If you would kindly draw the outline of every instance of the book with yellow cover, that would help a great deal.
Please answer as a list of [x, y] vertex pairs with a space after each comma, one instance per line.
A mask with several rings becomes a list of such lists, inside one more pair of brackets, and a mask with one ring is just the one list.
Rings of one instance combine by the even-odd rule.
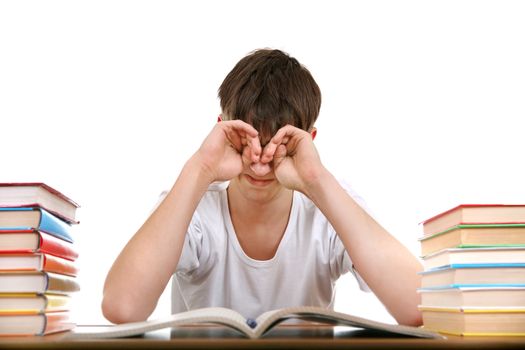
[[49, 293], [42, 294], [38, 293], [0, 293], [0, 314], [29, 313], [40, 313], [62, 311], [66, 311], [70, 309], [71, 300], [71, 296]]
[[525, 306], [504, 308], [494, 308], [458, 307], [452, 308], [419, 306], [422, 313], [425, 330], [426, 329], [446, 334], [466, 336], [525, 336]]

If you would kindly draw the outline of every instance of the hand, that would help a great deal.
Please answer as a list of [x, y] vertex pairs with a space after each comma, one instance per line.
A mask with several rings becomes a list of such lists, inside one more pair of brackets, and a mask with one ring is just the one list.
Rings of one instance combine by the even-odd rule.
[[320, 175], [325, 171], [313, 142], [311, 134], [303, 130], [290, 125], [280, 128], [265, 147], [261, 156], [260, 162], [263, 164], [273, 161], [274, 172], [277, 179], [283, 186], [307, 194], [309, 186], [319, 179]]
[[240, 120], [232, 120], [217, 123], [200, 147], [193, 158], [197, 160], [204, 171], [208, 173], [210, 178], [210, 182], [217, 181], [224, 181], [229, 180], [239, 175], [243, 168], [242, 156], [249, 157], [250, 161], [255, 163], [259, 161], [261, 152], [261, 148], [257, 130], [250, 125]]

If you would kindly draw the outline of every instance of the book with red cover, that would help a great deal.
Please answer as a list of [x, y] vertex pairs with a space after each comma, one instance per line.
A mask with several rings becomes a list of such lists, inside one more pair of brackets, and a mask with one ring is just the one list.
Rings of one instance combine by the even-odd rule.
[[525, 223], [525, 204], [462, 204], [441, 213], [421, 222], [424, 235], [430, 235], [435, 233], [442, 232], [454, 226], [465, 224], [512, 224]]
[[31, 230], [0, 230], [0, 254], [5, 253], [45, 253], [64, 258], [73, 261], [78, 258], [78, 253], [72, 243], [62, 240], [42, 231], [29, 229]]
[[37, 271], [52, 272], [72, 276], [77, 276], [78, 270], [73, 261], [68, 260], [47, 254], [39, 253], [26, 253], [22, 254], [18, 253], [0, 253], [0, 271]]
[[66, 311], [67, 312], [31, 313], [0, 314], [0, 336], [23, 336], [44, 335], [73, 329], [75, 325], [70, 318], [70, 313]]
[[41, 182], [29, 182], [27, 183], [0, 183], [0, 207], [40, 207], [45, 209], [69, 223], [74, 224], [79, 223], [76, 219], [76, 210], [80, 206], [75, 202], [66, 196], [53, 188]]

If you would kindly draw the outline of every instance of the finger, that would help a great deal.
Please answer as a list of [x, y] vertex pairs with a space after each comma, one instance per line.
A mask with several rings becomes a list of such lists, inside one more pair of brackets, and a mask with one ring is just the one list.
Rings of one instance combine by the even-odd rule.
[[286, 156], [287, 155], [287, 151], [286, 146], [281, 144], [277, 147], [273, 158], [274, 166], [275, 168], [279, 166], [279, 165]]
[[252, 160], [253, 162], [257, 162], [259, 161], [262, 150], [260, 143], [260, 141], [258, 137], [247, 137], [247, 145], [251, 150], [252, 156]]
[[263, 151], [263, 155], [261, 157], [261, 162], [268, 162], [272, 160], [277, 149], [279, 145], [286, 145], [294, 135], [297, 135], [302, 130], [297, 128], [290, 125], [288, 125], [278, 130], [278, 132], [274, 135], [270, 141], [265, 147]]
[[225, 132], [228, 139], [236, 149], [240, 152], [244, 146], [250, 144], [254, 151], [257, 156], [260, 154], [260, 144], [258, 138], [258, 132], [251, 125], [240, 120], [233, 120], [231, 121], [225, 121], [218, 124]]
[[239, 133], [245, 134], [248, 136], [253, 137], [257, 137], [258, 135], [258, 131], [251, 125], [241, 120], [231, 120], [229, 121], [224, 121], [219, 124], [222, 126], [231, 129], [235, 130]]
[[252, 152], [250, 148], [251, 147], [244, 147], [243, 151], [242, 152], [242, 161], [246, 166], [250, 166], [253, 163], [252, 158]]
[[236, 150], [240, 152], [243, 148], [243, 143], [241, 135], [234, 129], [230, 128], [225, 128], [224, 131], [227, 139], [233, 146]]

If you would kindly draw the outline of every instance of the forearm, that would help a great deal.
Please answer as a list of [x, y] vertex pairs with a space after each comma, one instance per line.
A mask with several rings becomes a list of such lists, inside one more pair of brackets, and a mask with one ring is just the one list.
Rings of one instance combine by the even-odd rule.
[[154, 309], [159, 298], [175, 270], [182, 250], [187, 229], [197, 205], [211, 181], [191, 158], [186, 164], [171, 190], [163, 201], [128, 243], [118, 257], [109, 272], [104, 287], [103, 311], [106, 317], [116, 323], [133, 321], [146, 319]]
[[335, 178], [327, 171], [323, 171], [315, 182], [310, 185], [307, 195], [313, 200], [330, 222], [340, 237], [353, 262], [354, 266], [370, 287], [399, 323], [408, 324], [421, 324], [420, 314], [417, 308], [420, 298], [416, 291], [420, 284], [420, 276], [416, 273], [422, 270], [422, 266], [414, 255], [380, 225], [348, 195]]

